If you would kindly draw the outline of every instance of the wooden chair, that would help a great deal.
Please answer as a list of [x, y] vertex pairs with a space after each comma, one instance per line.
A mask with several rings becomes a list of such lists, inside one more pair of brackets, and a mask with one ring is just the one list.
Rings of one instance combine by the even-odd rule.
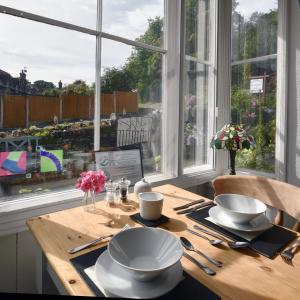
[[215, 196], [220, 194], [229, 193], [240, 194], [253, 197], [260, 200], [266, 204], [272, 206], [278, 210], [275, 220], [275, 224], [282, 225], [283, 223], [283, 211], [297, 220], [296, 224], [293, 226], [293, 230], [300, 232], [300, 188], [280, 181], [258, 176], [232, 175], [226, 175], [224, 176], [220, 176], [214, 179], [212, 183], [215, 192]]

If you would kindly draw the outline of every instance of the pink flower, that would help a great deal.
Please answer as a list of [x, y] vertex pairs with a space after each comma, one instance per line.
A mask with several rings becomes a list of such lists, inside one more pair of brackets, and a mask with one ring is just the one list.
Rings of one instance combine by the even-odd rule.
[[103, 191], [105, 183], [107, 178], [102, 170], [97, 170], [99, 171], [93, 171], [83, 172], [81, 173], [79, 178], [76, 183], [76, 188], [80, 188], [82, 191], [87, 192], [90, 190], [94, 191], [95, 193], [99, 193]]
[[251, 104], [252, 102], [252, 107], [256, 107], [257, 103], [256, 99], [252, 99]]

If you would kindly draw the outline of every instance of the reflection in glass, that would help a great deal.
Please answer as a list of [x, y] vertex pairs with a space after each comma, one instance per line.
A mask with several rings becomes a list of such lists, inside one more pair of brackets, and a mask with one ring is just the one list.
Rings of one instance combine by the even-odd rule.
[[210, 23], [210, 0], [190, 0], [185, 2], [185, 53], [187, 56], [191, 56], [201, 60], [205, 60], [208, 61], [210, 57], [210, 53], [209, 49], [210, 45], [210, 37], [209, 33], [211, 24]]
[[[121, 148], [126, 149], [141, 147], [144, 172], [146, 174], [151, 174], [161, 171], [161, 122], [162, 110], [162, 54], [139, 48], [132, 47], [116, 42], [103, 39], [102, 46], [102, 62], [103, 66], [102, 75], [102, 97], [101, 101], [109, 101], [112, 105], [110, 111], [104, 112], [102, 108], [102, 114], [115, 114], [117, 119], [117, 146]], [[122, 55], [114, 55], [117, 53], [122, 53]]]
[[[270, 0], [264, 0], [262, 6], [262, 1], [238, 0], [240, 1], [233, 1], [232, 24], [232, 60], [237, 61], [277, 53], [277, 27], [278, 21], [277, 17], [278, 1]], [[256, 1], [258, 5], [254, 5]]]
[[183, 165], [184, 168], [200, 166], [208, 163], [207, 151], [208, 147], [207, 143], [209, 138], [208, 135], [208, 114], [209, 88], [210, 80], [212, 80], [211, 74], [212, 70], [209, 61], [211, 58], [210, 31], [211, 26], [210, 7], [211, 3], [207, 0], [192, 0], [190, 1], [185, 1], [185, 29], [184, 34], [185, 38], [184, 83], [184, 97], [183, 101], [184, 125]]
[[164, 8], [164, 0], [154, 0], [150, 1], [146, 0], [131, 0], [127, 1], [111, 0], [103, 0], [102, 29], [105, 32], [123, 37], [128, 39], [135, 40], [154, 46], [163, 47], [163, 30]]
[[[248, 132], [254, 136], [256, 143], [256, 149], [252, 150], [243, 150], [237, 153], [237, 166], [247, 168], [270, 172], [274, 172], [275, 164], [275, 144], [276, 122], [276, 95], [277, 49], [277, 24], [278, 2], [273, 0], [265, 1], [262, 6], [249, 6], [249, 2], [243, 0], [234, 3], [233, 9], [232, 28], [232, 72], [231, 105], [231, 114], [232, 122], [244, 125]], [[272, 55], [268, 57], [262, 57], [266, 55]], [[246, 59], [252, 59], [251, 63]], [[259, 7], [259, 11], [255, 8]], [[254, 83], [256, 83], [256, 89]]]
[[[0, 72], [0, 129], [1, 133], [0, 146], [1, 157], [0, 162], [0, 197], [5, 200], [12, 196], [40, 193], [72, 187], [80, 173], [93, 167], [94, 127], [93, 121], [95, 46], [95, 37], [72, 31], [2, 14], [0, 14], [0, 55], [1, 59]], [[25, 172], [18, 171], [25, 168]], [[7, 27], [11, 30], [9, 35]]]
[[208, 67], [202, 64], [190, 62], [185, 65], [187, 65], [185, 87], [186, 85], [186, 92], [184, 101], [184, 167], [189, 167], [202, 165], [207, 163], [207, 141], [209, 138], [207, 135], [208, 130], [207, 125], [208, 93]]

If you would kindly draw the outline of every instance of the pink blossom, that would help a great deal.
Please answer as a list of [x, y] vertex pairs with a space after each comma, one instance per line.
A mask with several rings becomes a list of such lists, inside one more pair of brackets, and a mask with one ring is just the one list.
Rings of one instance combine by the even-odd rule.
[[95, 193], [99, 193], [103, 191], [105, 183], [107, 178], [102, 170], [97, 170], [99, 171], [94, 171], [82, 172], [76, 184], [76, 188], [80, 188], [82, 191], [87, 192], [90, 190], [94, 191]]
[[257, 103], [256, 99], [254, 99], [250, 102], [252, 103], [252, 107], [256, 107]]

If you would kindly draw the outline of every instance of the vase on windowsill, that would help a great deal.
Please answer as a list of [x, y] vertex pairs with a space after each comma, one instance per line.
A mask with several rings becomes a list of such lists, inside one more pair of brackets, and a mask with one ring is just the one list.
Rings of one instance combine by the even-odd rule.
[[218, 131], [212, 139], [210, 145], [212, 148], [219, 149], [225, 149], [229, 151], [230, 163], [230, 175], [236, 175], [235, 167], [235, 163], [236, 155], [238, 150], [247, 149], [251, 149], [255, 148], [255, 142], [253, 136], [250, 135], [244, 130], [242, 125], [238, 125], [230, 123], [225, 125], [220, 131]]

